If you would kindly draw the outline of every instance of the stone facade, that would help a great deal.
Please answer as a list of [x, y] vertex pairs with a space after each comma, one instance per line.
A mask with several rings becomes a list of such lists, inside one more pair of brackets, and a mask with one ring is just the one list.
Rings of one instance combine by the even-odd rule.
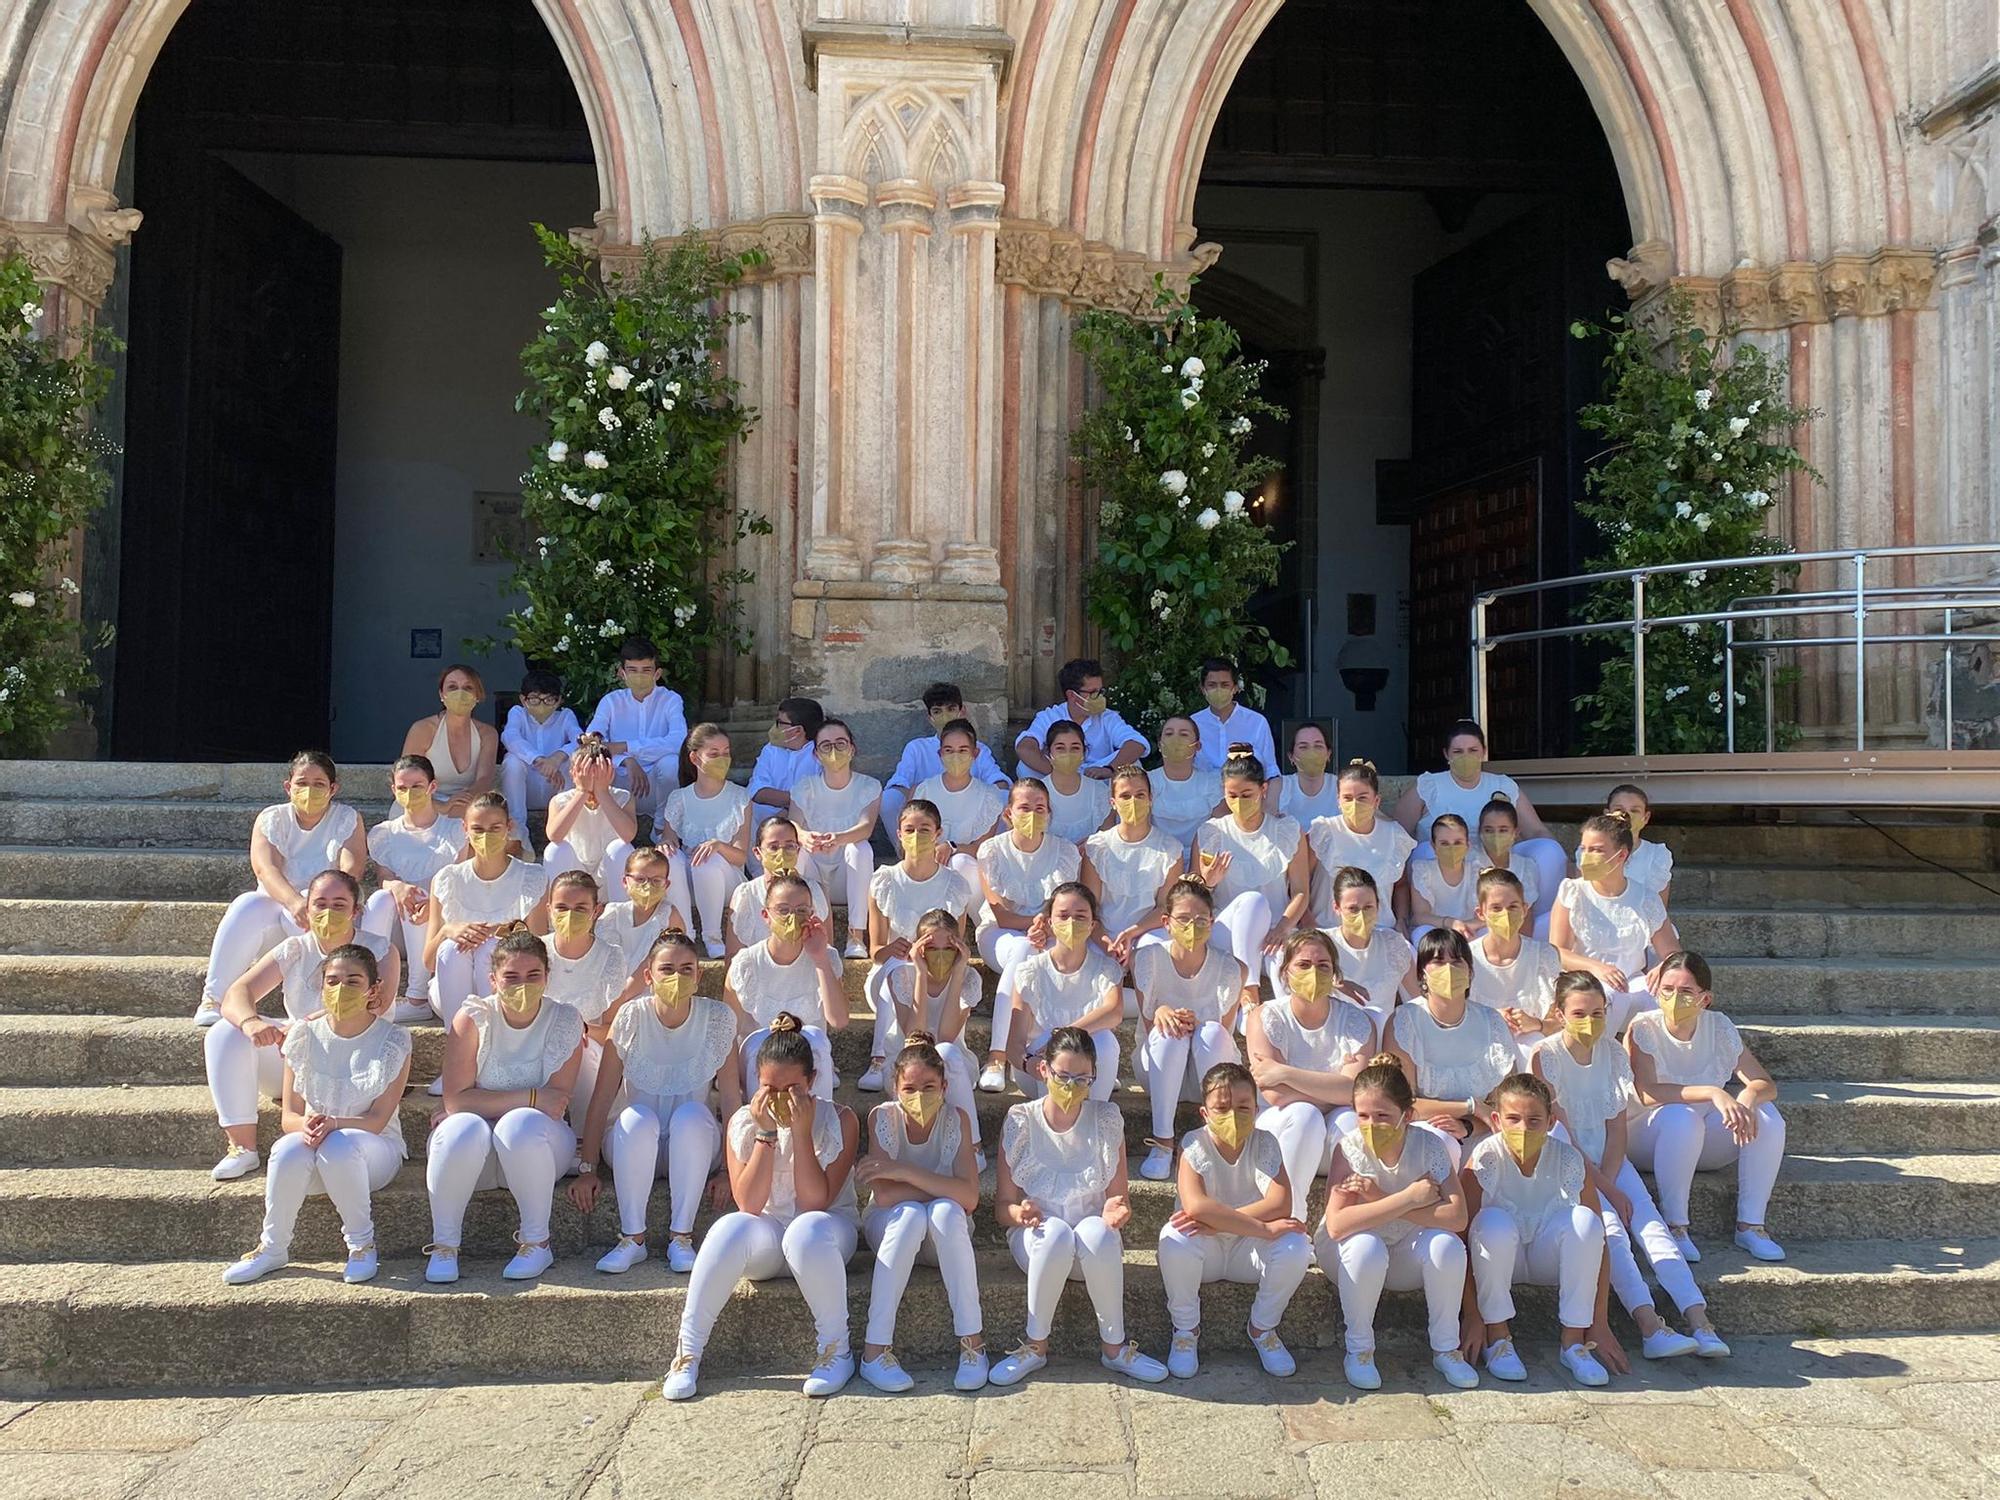
[[[1067, 437], [1086, 395], [1069, 334], [1081, 308], [1142, 305], [1156, 273], [1182, 283], [1214, 254], [1195, 243], [1190, 211], [1209, 131], [1239, 65], [1281, 0], [535, 0], [569, 67], [591, 123], [604, 201], [589, 234], [614, 259], [645, 238], [697, 230], [770, 252], [769, 266], [734, 295], [745, 314], [728, 355], [763, 418], [737, 469], [740, 499], [772, 516], [774, 531], [741, 544], [761, 586], [747, 611], [759, 650], [717, 668], [708, 696], [744, 704], [814, 687], [864, 716], [903, 709], [934, 668], [961, 677], [995, 718], [1049, 700], [1058, 661], [1087, 644], [1079, 590], [1090, 523], [1068, 461]], [[1824, 410], [1808, 454], [1826, 483], [1799, 483], [1775, 522], [1800, 550], [1994, 539], [2000, 524], [2000, 28], [1991, 0], [1720, 0], [1528, 0], [1579, 73], [1615, 152], [1635, 248], [1609, 268], [1641, 305], [1673, 284], [1791, 358], [1795, 399]], [[0, 242], [24, 245], [48, 280], [54, 317], [70, 326], [92, 317], [144, 205], [119, 206], [111, 189], [147, 68], [187, 0], [19, 0], [0, 16]], [[1885, 668], [1879, 713], [1902, 724], [1922, 717], [1918, 676]]]

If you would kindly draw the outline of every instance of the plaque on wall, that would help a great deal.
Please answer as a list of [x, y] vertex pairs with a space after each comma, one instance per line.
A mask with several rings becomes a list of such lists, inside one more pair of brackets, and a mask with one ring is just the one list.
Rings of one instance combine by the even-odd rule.
[[524, 552], [526, 544], [521, 495], [517, 492], [474, 492], [472, 561], [476, 564], [496, 564], [512, 562]]

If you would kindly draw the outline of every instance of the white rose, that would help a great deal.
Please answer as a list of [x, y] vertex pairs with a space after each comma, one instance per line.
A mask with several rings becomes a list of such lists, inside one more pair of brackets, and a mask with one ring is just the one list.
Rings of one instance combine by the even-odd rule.
[[1212, 530], [1218, 525], [1221, 519], [1220, 513], [1212, 507], [1203, 509], [1195, 518], [1196, 524], [1205, 530]]
[[1732, 437], [1739, 437], [1743, 435], [1750, 425], [1750, 421], [1748, 417], [1739, 416], [1731, 419], [1728, 424], [1729, 430]]
[[600, 510], [606, 497], [601, 493], [594, 493], [583, 503], [594, 512]]
[[1200, 401], [1199, 392], [1191, 388], [1181, 390], [1180, 397], [1181, 403], [1184, 409], [1190, 409]]
[[559, 440], [549, 444], [547, 451], [548, 459], [552, 462], [560, 464], [567, 460], [569, 451], [567, 443]]
[[594, 341], [585, 349], [585, 359], [588, 366], [595, 367], [605, 362], [609, 356], [608, 347], [601, 341]]
[[1695, 392], [1693, 399], [1698, 410], [1704, 411], [1708, 410], [1712, 402], [1714, 394], [1713, 390], [1705, 388]]
[[14, 605], [24, 608], [33, 607], [36, 603], [36, 595], [30, 591], [14, 591], [9, 596], [10, 600]]
[[614, 365], [612, 369], [606, 378], [606, 384], [610, 389], [620, 391], [624, 390], [631, 384], [632, 378], [630, 371], [624, 365]]
[[1676, 518], [1687, 519], [1694, 513], [1691, 503], [1684, 501], [1677, 504], [1675, 508]]
[[600, 470], [608, 468], [608, 460], [602, 452], [595, 450], [590, 450], [585, 453], [583, 460], [584, 465], [589, 469]]
[[1240, 492], [1229, 490], [1223, 497], [1223, 508], [1225, 513], [1233, 515], [1242, 512], [1245, 506], [1245, 499]]
[[1162, 473], [1159, 481], [1162, 487], [1171, 495], [1177, 497], [1185, 495], [1188, 484], [1188, 477], [1185, 472], [1177, 469], [1172, 469]]
[[1205, 363], [1197, 357], [1191, 356], [1182, 363], [1180, 371], [1182, 377], [1199, 377], [1205, 374]]
[[1706, 532], [1712, 524], [1712, 519], [1707, 512], [1700, 512], [1693, 516], [1693, 522], [1699, 531]]

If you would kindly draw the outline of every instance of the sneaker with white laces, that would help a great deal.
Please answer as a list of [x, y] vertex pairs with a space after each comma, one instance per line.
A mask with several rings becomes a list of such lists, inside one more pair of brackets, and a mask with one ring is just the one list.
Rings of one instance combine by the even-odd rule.
[[1698, 1345], [1696, 1339], [1664, 1324], [1642, 1339], [1642, 1354], [1646, 1359], [1656, 1360], [1676, 1357], [1696, 1352]]
[[857, 1080], [857, 1089], [868, 1092], [879, 1092], [883, 1089], [885, 1068], [883, 1059], [877, 1058], [871, 1060], [867, 1068]]
[[1608, 1385], [1610, 1378], [1608, 1371], [1595, 1357], [1590, 1345], [1583, 1343], [1566, 1345], [1560, 1352], [1560, 1361], [1579, 1384], [1596, 1387]]
[[232, 1145], [226, 1154], [213, 1167], [211, 1173], [213, 1180], [220, 1182], [237, 1180], [257, 1170], [261, 1161], [260, 1155], [255, 1149]]
[[1296, 1361], [1279, 1337], [1275, 1329], [1259, 1333], [1253, 1329], [1245, 1328], [1264, 1371], [1269, 1375], [1282, 1378], [1292, 1376], [1296, 1371]]
[[1486, 1348], [1485, 1361], [1488, 1372], [1496, 1378], [1511, 1381], [1525, 1381], [1527, 1377], [1525, 1365], [1515, 1349], [1511, 1339], [1501, 1339], [1495, 1341]]
[[680, 1275], [692, 1272], [697, 1256], [697, 1251], [691, 1235], [675, 1235], [670, 1239], [667, 1252], [667, 1260], [670, 1271]]
[[1449, 1385], [1459, 1389], [1472, 1389], [1478, 1386], [1479, 1378], [1475, 1369], [1455, 1349], [1433, 1353], [1433, 1366]]
[[266, 1245], [260, 1246], [223, 1270], [222, 1279], [225, 1284], [242, 1286], [288, 1264], [288, 1251]]
[[622, 1274], [648, 1258], [649, 1250], [645, 1242], [622, 1234], [615, 1246], [597, 1261], [596, 1268], [599, 1272], [610, 1274]]
[[855, 1368], [867, 1384], [884, 1393], [895, 1394], [906, 1392], [914, 1386], [914, 1380], [896, 1359], [893, 1350], [885, 1350], [882, 1354], [871, 1360], [864, 1360]]
[[725, 944], [719, 940], [710, 939], [705, 942], [705, 949], [706, 957], [711, 960], [719, 960], [725, 956], [726, 950]]
[[375, 1246], [371, 1244], [359, 1249], [350, 1249], [343, 1273], [343, 1280], [350, 1284], [364, 1283], [373, 1280], [379, 1272], [379, 1256]]
[[[843, 950], [843, 958], [850, 960], [864, 960], [870, 957], [866, 942], [858, 938], [852, 938], [845, 946]], [[714, 956], [721, 956], [719, 951]], [[722, 946], [717, 944], [718, 951]]]
[[1689, 1233], [1688, 1226], [1669, 1226], [1669, 1231], [1676, 1247], [1680, 1252], [1684, 1260], [1691, 1264], [1698, 1263], [1701, 1258], [1701, 1252]]
[[676, 1401], [689, 1399], [696, 1394], [699, 1371], [699, 1358], [681, 1353], [676, 1357], [661, 1384], [661, 1395], [664, 1400]]
[[963, 1392], [977, 1391], [988, 1383], [990, 1372], [989, 1358], [984, 1348], [973, 1349], [962, 1347], [953, 1383], [956, 1390]]
[[518, 1252], [502, 1269], [503, 1278], [513, 1280], [531, 1280], [539, 1277], [552, 1265], [555, 1257], [550, 1244], [529, 1245], [517, 1238]]
[[1141, 1175], [1147, 1179], [1155, 1181], [1165, 1181], [1171, 1176], [1173, 1164], [1173, 1154], [1171, 1149], [1154, 1144], [1150, 1148], [1140, 1168]]
[[1048, 1353], [1035, 1350], [1024, 1342], [990, 1367], [989, 1384], [1002, 1387], [1015, 1385], [1028, 1375], [1044, 1368], [1048, 1362]]
[[978, 1089], [983, 1092], [992, 1093], [1003, 1093], [1007, 1086], [1007, 1069], [1003, 1063], [991, 1063], [981, 1072], [977, 1084]]
[[219, 998], [203, 995], [193, 1016], [193, 1022], [197, 1027], [205, 1028], [215, 1025], [221, 1018], [221, 1002]]
[[1199, 1330], [1177, 1330], [1172, 1335], [1167, 1365], [1168, 1373], [1177, 1378], [1189, 1378], [1195, 1375], [1198, 1369], [1198, 1348]]
[[1345, 1379], [1349, 1385], [1359, 1390], [1370, 1391], [1379, 1389], [1382, 1382], [1380, 1373], [1374, 1362], [1374, 1351], [1349, 1351], [1345, 1356], [1343, 1367]]
[[1728, 1358], [1732, 1352], [1730, 1346], [1711, 1328], [1696, 1327], [1691, 1330], [1691, 1336], [1695, 1343], [1697, 1356], [1704, 1358]]
[[435, 1013], [427, 1000], [407, 995], [392, 1007], [390, 1018], [396, 1024], [413, 1024], [435, 1020]]
[[460, 1273], [458, 1247], [434, 1244], [423, 1247], [428, 1259], [425, 1275], [426, 1282], [432, 1284], [448, 1284], [458, 1282]]
[[1169, 1377], [1167, 1367], [1158, 1360], [1141, 1353], [1135, 1344], [1127, 1342], [1113, 1355], [1101, 1355], [1100, 1362], [1106, 1370], [1148, 1383], [1161, 1383]]
[[809, 1397], [824, 1397], [834, 1395], [849, 1382], [855, 1373], [856, 1362], [852, 1353], [833, 1344], [820, 1346], [816, 1364], [803, 1383], [803, 1393]]
[[1758, 1260], [1768, 1262], [1783, 1262], [1786, 1258], [1786, 1251], [1760, 1227], [1736, 1229], [1734, 1243]]

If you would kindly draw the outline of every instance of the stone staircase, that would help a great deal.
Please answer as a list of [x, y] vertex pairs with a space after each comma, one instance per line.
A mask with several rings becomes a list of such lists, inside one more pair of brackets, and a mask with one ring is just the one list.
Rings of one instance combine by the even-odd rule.
[[[609, 1192], [586, 1222], [558, 1195], [553, 1236], [563, 1259], [536, 1285], [500, 1281], [515, 1220], [504, 1193], [479, 1194], [466, 1223], [464, 1280], [451, 1289], [424, 1286], [420, 1250], [430, 1228], [420, 1160], [433, 1102], [414, 1089], [403, 1107], [415, 1158], [375, 1202], [382, 1277], [355, 1289], [337, 1280], [338, 1227], [324, 1199], [307, 1204], [291, 1269], [245, 1289], [222, 1287], [219, 1268], [253, 1243], [261, 1216], [262, 1176], [219, 1186], [206, 1173], [220, 1149], [190, 1015], [220, 904], [250, 883], [244, 850], [253, 813], [279, 794], [271, 766], [0, 764], [0, 1389], [247, 1385], [292, 1379], [308, 1364], [327, 1379], [387, 1382], [439, 1376], [655, 1375], [669, 1356], [686, 1283], [656, 1259], [620, 1279], [597, 1275], [591, 1261], [617, 1234]], [[1791, 1152], [1768, 1216], [1792, 1259], [1762, 1266], [1730, 1248], [1734, 1171], [1702, 1175], [1693, 1201], [1702, 1281], [1723, 1331], [1814, 1334], [2000, 1326], [2000, 901], [1950, 870], [2000, 887], [1994, 828], [1909, 821], [1890, 830], [1918, 859], [1872, 828], [1840, 822], [1661, 828], [1678, 859], [1673, 908], [1685, 939], [1716, 962], [1719, 997], [1780, 1081]], [[804, 1361], [812, 1338], [802, 1302], [789, 1280], [740, 1287], [709, 1349], [713, 1370], [788, 1370]], [[1127, 1321], [1143, 1347], [1161, 1349], [1169, 1332], [1152, 1249], [1172, 1202], [1171, 1186], [1134, 1180]], [[944, 1363], [954, 1346], [936, 1273], [919, 1269], [905, 1303], [897, 1343], [912, 1364]], [[1023, 1319], [1024, 1285], [988, 1212], [976, 1227], [990, 1336], [1011, 1339]], [[1301, 1348], [1338, 1341], [1332, 1284], [1315, 1271], [1295, 1302], [1284, 1332]], [[1250, 1288], [1218, 1285], [1205, 1290], [1218, 1353], [1247, 1315]], [[848, 978], [858, 1017], [835, 1043], [844, 1078], [863, 1068], [869, 1029], [856, 965]], [[387, 805], [381, 768], [348, 768], [342, 794], [374, 819]], [[1057, 1346], [1086, 1354], [1095, 1336], [1078, 1286], [1057, 1322]], [[438, 1070], [442, 1031], [416, 1027], [415, 1079]], [[1121, 1094], [1134, 1146], [1147, 1131], [1144, 1094]], [[1416, 1299], [1390, 1297], [1383, 1321], [1416, 1327]], [[1523, 1296], [1523, 1317], [1538, 1330], [1554, 1316], [1547, 1296]], [[988, 1141], [1012, 1097], [978, 1096]], [[849, 1280], [857, 1321], [868, 1298], [865, 1252]], [[861, 1110], [879, 1098], [842, 1087], [842, 1100]], [[652, 1223], [665, 1222], [665, 1185], [654, 1192]]]

